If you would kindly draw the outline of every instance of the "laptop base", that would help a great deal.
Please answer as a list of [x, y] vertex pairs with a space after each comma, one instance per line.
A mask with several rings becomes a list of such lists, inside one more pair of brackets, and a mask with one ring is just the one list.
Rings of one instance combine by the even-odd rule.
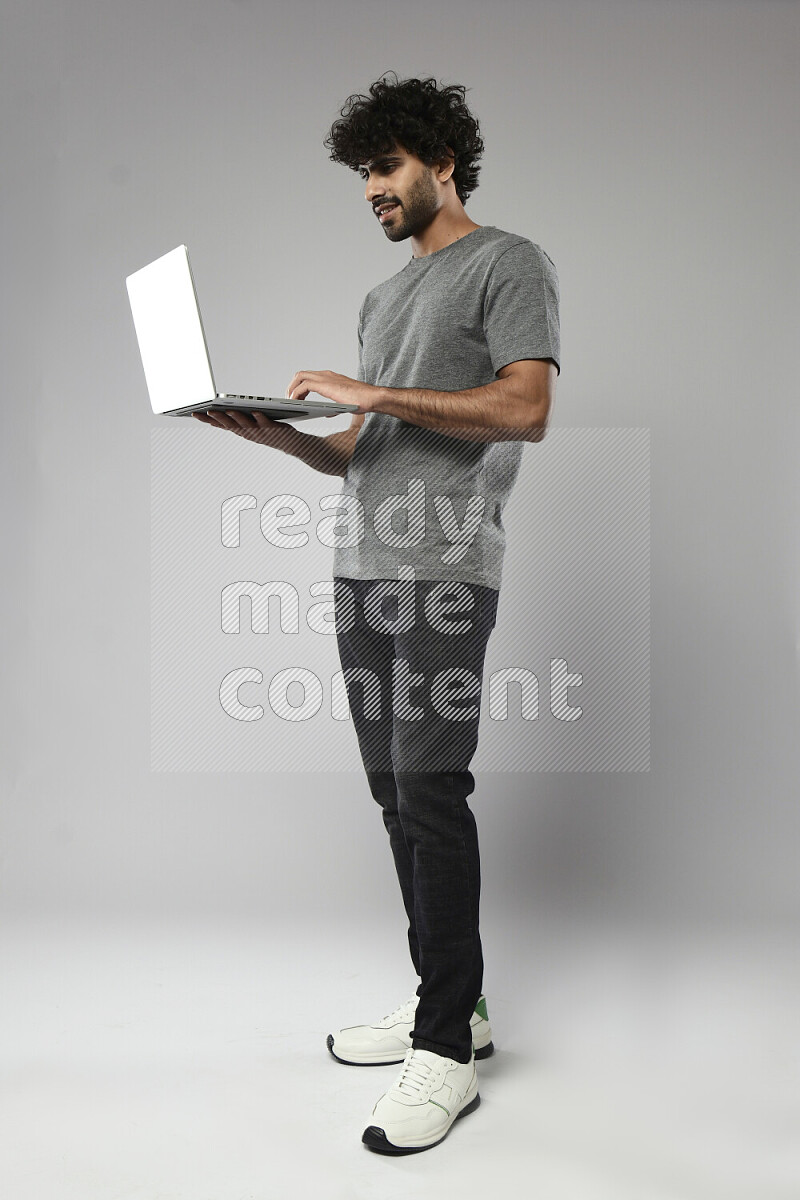
[[296, 405], [290, 401], [264, 397], [223, 395], [210, 402], [205, 402], [173, 410], [169, 410], [161, 415], [178, 416], [190, 416], [197, 412], [232, 410], [250, 412], [261, 412], [273, 420], [302, 420], [342, 415], [343, 412], [356, 411], [356, 406], [349, 406], [338, 411], [331, 411], [329, 402], [321, 402], [317, 407], [314, 401], [307, 400]]

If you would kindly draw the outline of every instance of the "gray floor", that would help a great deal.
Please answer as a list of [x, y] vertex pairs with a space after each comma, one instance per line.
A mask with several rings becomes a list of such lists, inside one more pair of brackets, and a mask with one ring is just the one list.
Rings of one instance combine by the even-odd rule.
[[324, 1037], [334, 1027], [380, 1016], [407, 997], [417, 984], [396, 938], [388, 946], [368, 919], [353, 925], [299, 924], [280, 936], [279, 913], [267, 923], [166, 925], [53, 917], [6, 922], [2, 948], [2, 1132], [0, 1192], [14, 1200], [232, 1200], [313, 1196], [325, 1200], [423, 1200], [444, 1195], [495, 1200], [519, 1189], [547, 1200], [776, 1200], [800, 1195], [797, 989], [798, 965], [793, 938], [756, 931], [694, 933], [538, 923], [484, 927], [486, 990], [498, 1053], [479, 1065], [482, 1105], [431, 1152], [393, 1160], [372, 1154], [359, 1142], [373, 1105], [398, 1068], [347, 1068], [332, 1061]]

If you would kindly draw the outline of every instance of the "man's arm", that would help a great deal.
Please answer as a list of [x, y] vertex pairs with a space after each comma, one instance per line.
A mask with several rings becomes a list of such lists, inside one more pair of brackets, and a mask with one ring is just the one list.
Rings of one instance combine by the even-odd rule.
[[323, 436], [307, 434], [288, 424], [286, 443], [282, 448], [287, 453], [298, 458], [314, 469], [324, 474], [344, 477], [353, 454], [358, 433], [366, 416], [360, 413], [352, 415], [351, 424], [345, 430], [329, 435]]
[[345, 430], [326, 436], [306, 434], [289, 423], [272, 420], [256, 410], [250, 413], [238, 410], [214, 410], [204, 414], [195, 413], [194, 417], [206, 423], [228, 430], [257, 443], [271, 446], [299, 459], [321, 473], [344, 477], [355, 447], [358, 432], [365, 419], [364, 413], [353, 414], [350, 426]]
[[550, 360], [521, 360], [500, 369], [497, 380], [485, 386], [454, 392], [443, 392], [420, 389], [381, 388], [375, 402], [375, 411], [384, 412], [409, 422], [465, 440], [484, 441], [524, 440], [538, 442], [544, 438], [554, 393], [558, 367]]
[[509, 440], [541, 441], [544, 436], [554, 393], [558, 368], [551, 359], [523, 359], [507, 365], [497, 372], [498, 379], [485, 386], [454, 392], [378, 387], [329, 371], [302, 371], [295, 374], [288, 389], [289, 398], [303, 400], [311, 391], [336, 402], [358, 404], [362, 412], [384, 412], [414, 424], [466, 440], [487, 442]]

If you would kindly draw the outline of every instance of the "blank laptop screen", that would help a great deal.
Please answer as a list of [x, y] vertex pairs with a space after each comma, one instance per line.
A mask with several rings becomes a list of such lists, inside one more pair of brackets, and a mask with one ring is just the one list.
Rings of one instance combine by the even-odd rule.
[[182, 245], [127, 277], [126, 281], [136, 334], [153, 411], [158, 413], [215, 400], [216, 392], [190, 270], [186, 245]]

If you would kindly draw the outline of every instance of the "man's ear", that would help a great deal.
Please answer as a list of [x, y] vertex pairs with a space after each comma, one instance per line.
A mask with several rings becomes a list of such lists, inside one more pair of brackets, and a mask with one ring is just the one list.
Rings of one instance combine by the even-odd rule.
[[454, 153], [451, 147], [447, 146], [446, 151], [439, 164], [440, 173], [443, 169], [447, 173], [445, 178], [440, 177], [440, 182], [445, 182], [452, 177], [455, 165], [454, 160]]

